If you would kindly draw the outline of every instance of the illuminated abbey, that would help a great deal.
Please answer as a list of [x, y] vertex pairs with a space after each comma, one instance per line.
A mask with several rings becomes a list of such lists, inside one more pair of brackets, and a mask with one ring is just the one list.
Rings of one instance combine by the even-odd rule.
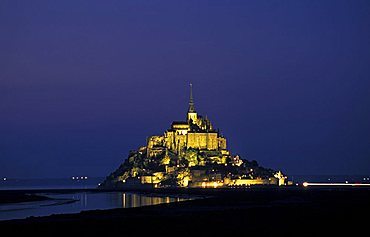
[[209, 119], [198, 115], [195, 109], [192, 90], [192, 84], [190, 84], [190, 94], [189, 105], [185, 121], [176, 121], [172, 123], [170, 128], [165, 131], [163, 135], [156, 135], [148, 137], [145, 145], [129, 152], [128, 158], [124, 160], [120, 166], [105, 179], [100, 188], [116, 189], [133, 188], [157, 188], [176, 187], [213, 188], [258, 185], [285, 185], [286, 178], [281, 172], [259, 166], [255, 160], [250, 161], [243, 159], [238, 155], [231, 155], [227, 148], [227, 143], [226, 138], [221, 135], [219, 131], [214, 129]]
[[150, 157], [161, 153], [165, 150], [173, 152], [179, 156], [181, 156], [190, 148], [209, 151], [217, 151], [221, 152], [222, 156], [226, 158], [230, 155], [226, 148], [226, 138], [220, 135], [220, 133], [214, 130], [210, 120], [206, 117], [199, 116], [195, 110], [192, 92], [192, 84], [190, 84], [190, 98], [186, 121], [177, 121], [172, 123], [171, 128], [166, 131], [163, 136], [152, 136], [147, 139], [147, 156]]

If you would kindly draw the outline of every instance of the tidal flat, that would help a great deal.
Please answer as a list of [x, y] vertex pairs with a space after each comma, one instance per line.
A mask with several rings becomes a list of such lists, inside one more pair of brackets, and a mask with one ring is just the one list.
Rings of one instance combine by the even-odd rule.
[[[368, 218], [366, 218], [370, 210], [370, 189], [361, 187], [331, 188], [323, 188], [285, 187], [281, 188], [261, 188], [218, 190], [214, 189], [197, 189], [177, 190], [178, 194], [201, 197], [193, 200], [132, 208], [118, 208], [106, 210], [98, 210], [84, 211], [77, 214], [63, 214], [0, 222], [0, 228], [4, 231], [11, 231], [15, 235], [19, 236], [31, 233], [43, 236], [79, 234], [84, 235], [96, 235], [119, 234], [125, 236], [139, 235], [164, 236], [204, 235], [206, 236], [235, 235], [284, 236], [317, 236], [339, 234], [357, 234], [365, 231]], [[176, 190], [159, 190], [154, 192], [173, 194]]]

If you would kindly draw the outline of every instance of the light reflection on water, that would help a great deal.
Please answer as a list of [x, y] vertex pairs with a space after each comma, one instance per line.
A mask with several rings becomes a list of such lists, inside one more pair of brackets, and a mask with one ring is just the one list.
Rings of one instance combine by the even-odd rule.
[[58, 194], [43, 193], [41, 194], [56, 199], [54, 200], [50, 200], [34, 202], [30, 202], [11, 204], [0, 204], [0, 220], [21, 219], [32, 216], [46, 216], [55, 214], [78, 213], [82, 211], [102, 209], [124, 208], [128, 208], [174, 202], [188, 200], [191, 198], [186, 198], [163, 196], [152, 196], [133, 193], [119, 192], [93, 193], [95, 192], [78, 192], [80, 193]]
[[184, 199], [169, 197], [154, 197], [146, 196], [135, 194], [131, 194], [123, 193], [122, 196], [122, 207], [125, 208], [137, 207], [142, 206], [151, 205], [155, 205], [163, 203], [168, 203], [172, 202], [186, 200]]

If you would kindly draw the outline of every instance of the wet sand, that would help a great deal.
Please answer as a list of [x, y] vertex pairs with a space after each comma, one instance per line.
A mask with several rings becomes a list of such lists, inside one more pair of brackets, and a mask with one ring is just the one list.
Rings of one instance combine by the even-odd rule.
[[28, 218], [23, 220], [1, 221], [0, 225], [1, 231], [9, 231], [16, 236], [22, 236], [32, 234], [39, 236], [105, 236], [109, 235], [132, 236], [200, 236], [253, 236], [328, 236], [348, 234], [352, 236], [359, 234], [367, 230], [368, 218], [370, 211], [370, 188], [320, 188], [284, 187], [282, 188], [259, 188], [219, 190], [214, 189], [156, 190], [155, 193], [166, 194], [194, 195], [205, 198], [188, 201], [135, 208], [87, 211], [76, 214], [70, 214], [54, 215], [46, 217]]

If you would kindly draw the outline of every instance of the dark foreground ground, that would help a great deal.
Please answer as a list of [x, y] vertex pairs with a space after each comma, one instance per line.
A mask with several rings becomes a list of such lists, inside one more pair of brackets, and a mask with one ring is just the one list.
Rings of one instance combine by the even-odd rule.
[[367, 236], [370, 225], [370, 188], [316, 188], [286, 187], [278, 188], [241, 189], [221, 190], [193, 190], [181, 191], [185, 194], [203, 195], [209, 197], [196, 200], [127, 209], [100, 210], [83, 212], [79, 214], [61, 215], [55, 215], [47, 217], [29, 218], [24, 220], [0, 221], [0, 231], [8, 236], [108, 236], [112, 235], [123, 236], [298, 236], [333, 236], [338, 235]]

